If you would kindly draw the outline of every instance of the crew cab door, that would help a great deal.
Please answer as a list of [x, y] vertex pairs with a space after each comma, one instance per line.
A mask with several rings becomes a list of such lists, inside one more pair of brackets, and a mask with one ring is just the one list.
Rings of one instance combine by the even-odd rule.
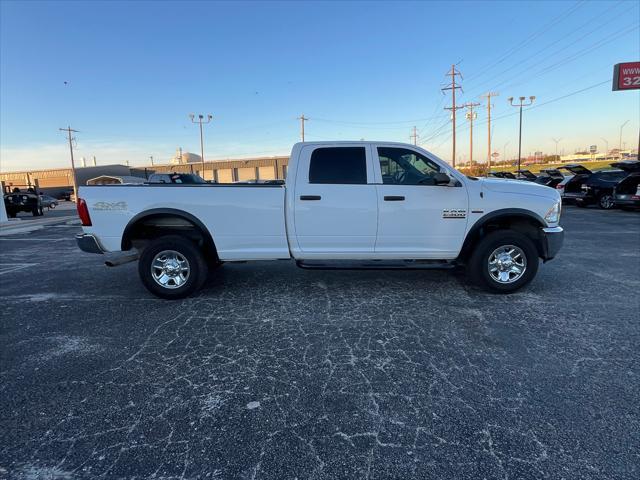
[[327, 145], [308, 145], [303, 147], [300, 153], [296, 175], [294, 203], [294, 220], [295, 236], [300, 253], [296, 253], [296, 258], [313, 258], [348, 259], [369, 258], [373, 255], [376, 238], [378, 205], [376, 193], [376, 187], [373, 183], [372, 162], [369, 144], [341, 144], [335, 146]]
[[453, 178], [449, 185], [436, 185], [433, 176], [439, 172], [445, 173], [442, 166], [419, 151], [402, 147], [381, 145], [372, 147], [376, 174], [378, 209], [378, 230], [375, 250], [377, 258], [418, 259], [454, 259], [461, 249], [465, 234], [468, 214], [468, 197], [466, 189], [462, 183]]

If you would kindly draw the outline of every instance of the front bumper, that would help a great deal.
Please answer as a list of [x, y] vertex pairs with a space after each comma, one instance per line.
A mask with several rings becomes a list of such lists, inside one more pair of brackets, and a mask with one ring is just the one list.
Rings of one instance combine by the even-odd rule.
[[82, 251], [89, 253], [100, 254], [105, 253], [95, 236], [88, 234], [77, 234], [75, 238], [78, 246]]
[[541, 256], [544, 262], [553, 259], [561, 248], [564, 240], [564, 231], [562, 227], [558, 226], [556, 227], [549, 227], [541, 229], [542, 240], [541, 244], [542, 248]]

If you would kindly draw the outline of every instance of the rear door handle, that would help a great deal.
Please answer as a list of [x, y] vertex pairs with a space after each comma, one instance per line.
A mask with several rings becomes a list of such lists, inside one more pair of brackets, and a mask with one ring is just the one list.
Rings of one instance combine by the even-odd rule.
[[406, 197], [402, 196], [384, 196], [384, 201], [404, 201]]
[[321, 196], [319, 195], [301, 195], [300, 198], [300, 200], [307, 201], [314, 201], [321, 200]]

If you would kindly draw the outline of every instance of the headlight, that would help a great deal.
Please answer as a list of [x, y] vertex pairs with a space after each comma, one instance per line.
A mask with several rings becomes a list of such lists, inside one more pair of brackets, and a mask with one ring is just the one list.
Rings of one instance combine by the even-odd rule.
[[547, 213], [544, 218], [549, 223], [558, 223], [560, 219], [561, 211], [561, 201], [557, 201]]

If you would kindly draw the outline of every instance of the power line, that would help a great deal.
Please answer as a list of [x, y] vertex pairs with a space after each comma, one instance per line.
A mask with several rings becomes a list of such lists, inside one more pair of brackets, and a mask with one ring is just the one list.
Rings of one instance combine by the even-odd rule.
[[[569, 38], [575, 33], [583, 33], [578, 39], [562, 47], [553, 53], [547, 55], [545, 59], [548, 59], [563, 52], [568, 48], [574, 45], [588, 36], [596, 32], [622, 15], [635, 7], [634, 6], [619, 13], [604, 23], [601, 22], [603, 15], [616, 8], [623, 3], [622, 1], [609, 7], [602, 12], [592, 18], [587, 22], [567, 33], [563, 34], [562, 40]], [[510, 74], [514, 69], [523, 64], [528, 62], [542, 53], [546, 53], [550, 48], [558, 45], [558, 41], [553, 41], [533, 54], [520, 60], [508, 68], [480, 83], [474, 91], [480, 90], [483, 85], [488, 85], [492, 83], [494, 79], [499, 78], [506, 74]], [[530, 69], [528, 68], [519, 74], [524, 72], [528, 73]], [[586, 28], [590, 29], [585, 33]], [[493, 83], [493, 87], [498, 86]]]
[[556, 17], [539, 30], [535, 31], [519, 43], [510, 49], [497, 60], [482, 68], [480, 72], [470, 77], [473, 79], [480, 77], [504, 61], [516, 52], [532, 42], [541, 35], [545, 33], [555, 25], [566, 19], [566, 17], [578, 9], [585, 0], [580, 0]]

